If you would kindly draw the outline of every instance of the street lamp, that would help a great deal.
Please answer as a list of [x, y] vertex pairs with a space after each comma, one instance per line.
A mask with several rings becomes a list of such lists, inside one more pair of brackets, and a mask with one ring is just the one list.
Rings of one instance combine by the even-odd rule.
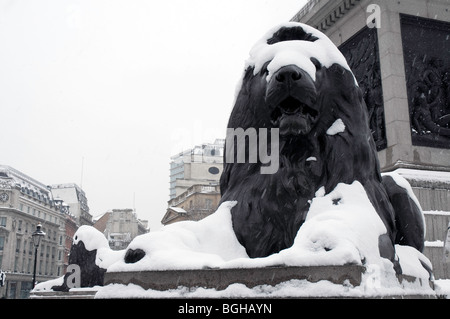
[[38, 224], [34, 233], [33, 231], [32, 237], [35, 248], [35, 255], [34, 266], [33, 277], [32, 288], [34, 289], [36, 280], [36, 276], [37, 258], [38, 248], [40, 244], [41, 238], [45, 236], [45, 231], [44, 233], [41, 229], [42, 225], [40, 224]]

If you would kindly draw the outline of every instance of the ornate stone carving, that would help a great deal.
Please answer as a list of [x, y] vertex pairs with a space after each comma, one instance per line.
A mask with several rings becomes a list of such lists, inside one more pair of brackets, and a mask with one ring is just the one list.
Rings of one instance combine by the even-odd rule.
[[418, 145], [445, 148], [450, 148], [450, 37], [450, 23], [416, 17], [401, 15], [401, 26], [404, 58], [411, 126], [413, 144]]
[[13, 184], [12, 180], [1, 180], [0, 178], [0, 189], [5, 190], [11, 190], [13, 188]]
[[387, 143], [385, 127], [384, 110], [383, 96], [381, 80], [379, 54], [377, 34], [376, 28], [371, 28], [365, 27], [339, 47], [339, 49], [345, 57], [356, 78], [363, 93], [363, 97], [367, 107], [369, 116], [369, 125], [378, 151], [386, 148]]

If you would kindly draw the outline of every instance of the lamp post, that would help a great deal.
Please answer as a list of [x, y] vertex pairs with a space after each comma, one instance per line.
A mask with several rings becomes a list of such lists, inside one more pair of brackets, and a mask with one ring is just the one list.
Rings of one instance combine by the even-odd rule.
[[34, 265], [33, 276], [32, 289], [34, 289], [36, 280], [36, 276], [37, 258], [38, 248], [40, 244], [41, 238], [45, 236], [45, 231], [44, 233], [41, 229], [42, 225], [40, 224], [38, 224], [34, 233], [33, 231], [32, 237], [35, 248], [35, 256]]

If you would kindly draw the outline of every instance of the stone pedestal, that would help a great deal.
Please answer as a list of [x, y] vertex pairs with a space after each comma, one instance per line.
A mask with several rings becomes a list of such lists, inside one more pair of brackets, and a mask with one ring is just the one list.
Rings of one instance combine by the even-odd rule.
[[98, 288], [85, 288], [71, 291], [67, 292], [51, 291], [47, 291], [31, 292], [30, 299], [94, 299], [98, 289]]
[[276, 285], [280, 283], [294, 279], [300, 280], [305, 279], [313, 283], [322, 280], [326, 280], [336, 284], [344, 284], [345, 281], [354, 286], [360, 286], [365, 267], [356, 265], [349, 265], [347, 266], [325, 266], [303, 267], [273, 267], [255, 268], [221, 269], [183, 270], [161, 271], [129, 272], [106, 272], [104, 285], [113, 283], [117, 283], [126, 285], [132, 283], [140, 286], [145, 289], [164, 290], [175, 289], [180, 286], [193, 287], [213, 288], [218, 290], [222, 290], [235, 283], [240, 283], [245, 285], [250, 288], [260, 285]]
[[[448, 54], [450, 44], [447, 40], [450, 28], [450, 14], [447, 1], [443, 0], [424, 1], [420, 0], [395, 1], [385, 0], [340, 0], [336, 1], [322, 0], [313, 0], [291, 20], [308, 24], [324, 32], [342, 51], [365, 93], [364, 95], [371, 119], [370, 123], [379, 152], [380, 164], [383, 170], [392, 170], [399, 167], [431, 168], [435, 170], [450, 171], [450, 100], [449, 83], [450, 58]], [[369, 16], [377, 17], [375, 27], [371, 29], [367, 22]], [[380, 11], [373, 13], [371, 5], [377, 5]], [[421, 106], [420, 96], [423, 92], [426, 100]], [[434, 127], [427, 128], [424, 122], [430, 122]]]
[[[397, 276], [397, 280], [401, 284], [405, 282], [414, 283], [418, 289], [401, 292], [397, 288], [394, 294], [383, 294], [383, 288], [377, 295], [376, 290], [370, 291], [366, 297], [363, 292], [374, 284], [371, 277], [364, 277], [365, 267], [357, 265], [346, 265], [344, 266], [315, 266], [293, 267], [284, 266], [274, 267], [227, 269], [176, 270], [129, 272], [106, 272], [105, 277], [105, 286], [111, 284], [118, 284], [127, 285], [132, 284], [140, 286], [145, 289], [150, 289], [162, 292], [183, 287], [195, 288], [199, 287], [212, 289], [223, 290], [233, 284], [242, 284], [249, 288], [265, 285], [274, 286], [294, 280], [305, 280], [312, 284], [322, 281], [327, 281], [333, 284], [342, 285], [342, 291], [351, 287], [365, 287], [357, 292], [347, 294], [343, 292], [335, 294], [330, 292], [314, 289], [304, 294], [301, 298], [433, 298], [438, 298], [439, 296], [430, 292], [430, 288], [434, 289], [433, 283], [404, 275]], [[273, 298], [262, 294], [260, 298]]]

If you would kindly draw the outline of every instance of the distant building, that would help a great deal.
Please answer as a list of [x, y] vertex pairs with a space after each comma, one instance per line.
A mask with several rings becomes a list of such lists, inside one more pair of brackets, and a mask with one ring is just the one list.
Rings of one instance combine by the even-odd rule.
[[68, 204], [71, 212], [76, 218], [77, 222], [80, 226], [83, 225], [93, 225], [92, 216], [89, 212], [89, 208], [88, 203], [85, 192], [76, 184], [72, 183], [68, 183], [64, 184], [59, 184], [51, 185], [51, 191], [55, 200], [61, 200]]
[[98, 230], [103, 233], [108, 240], [110, 248], [114, 250], [120, 250], [125, 249], [132, 240], [135, 237], [149, 232], [148, 221], [144, 220], [138, 219], [136, 213], [131, 209], [113, 209], [112, 211], [108, 212], [97, 218], [93, 226]]
[[73, 242], [73, 237], [79, 226], [76, 219], [73, 215], [69, 214], [65, 214], [65, 227], [64, 246], [63, 259], [64, 257], [63, 264], [63, 274], [67, 273], [67, 268], [69, 264], [69, 255]]
[[164, 225], [171, 224], [180, 221], [187, 221], [185, 220], [197, 221], [202, 219], [215, 212], [221, 199], [220, 188], [218, 185], [193, 185], [180, 195], [172, 199], [168, 203], [169, 206], [166, 213], [160, 222]]
[[219, 180], [223, 169], [224, 139], [216, 139], [214, 143], [206, 143], [175, 155], [171, 157], [170, 170], [170, 200], [182, 194], [190, 187], [194, 185], [218, 185]]
[[38, 249], [36, 278], [38, 282], [45, 281], [59, 277], [64, 273], [64, 258], [67, 253], [65, 244], [66, 232], [66, 219], [68, 215], [68, 207], [61, 201], [55, 201], [49, 188], [44, 184], [9, 166], [0, 165], [0, 268], [6, 275], [6, 285], [0, 288], [0, 298], [27, 298], [32, 287], [32, 281], [35, 253], [35, 249], [31, 235], [36, 229], [37, 224], [42, 224], [42, 229], [46, 234], [42, 240]]

